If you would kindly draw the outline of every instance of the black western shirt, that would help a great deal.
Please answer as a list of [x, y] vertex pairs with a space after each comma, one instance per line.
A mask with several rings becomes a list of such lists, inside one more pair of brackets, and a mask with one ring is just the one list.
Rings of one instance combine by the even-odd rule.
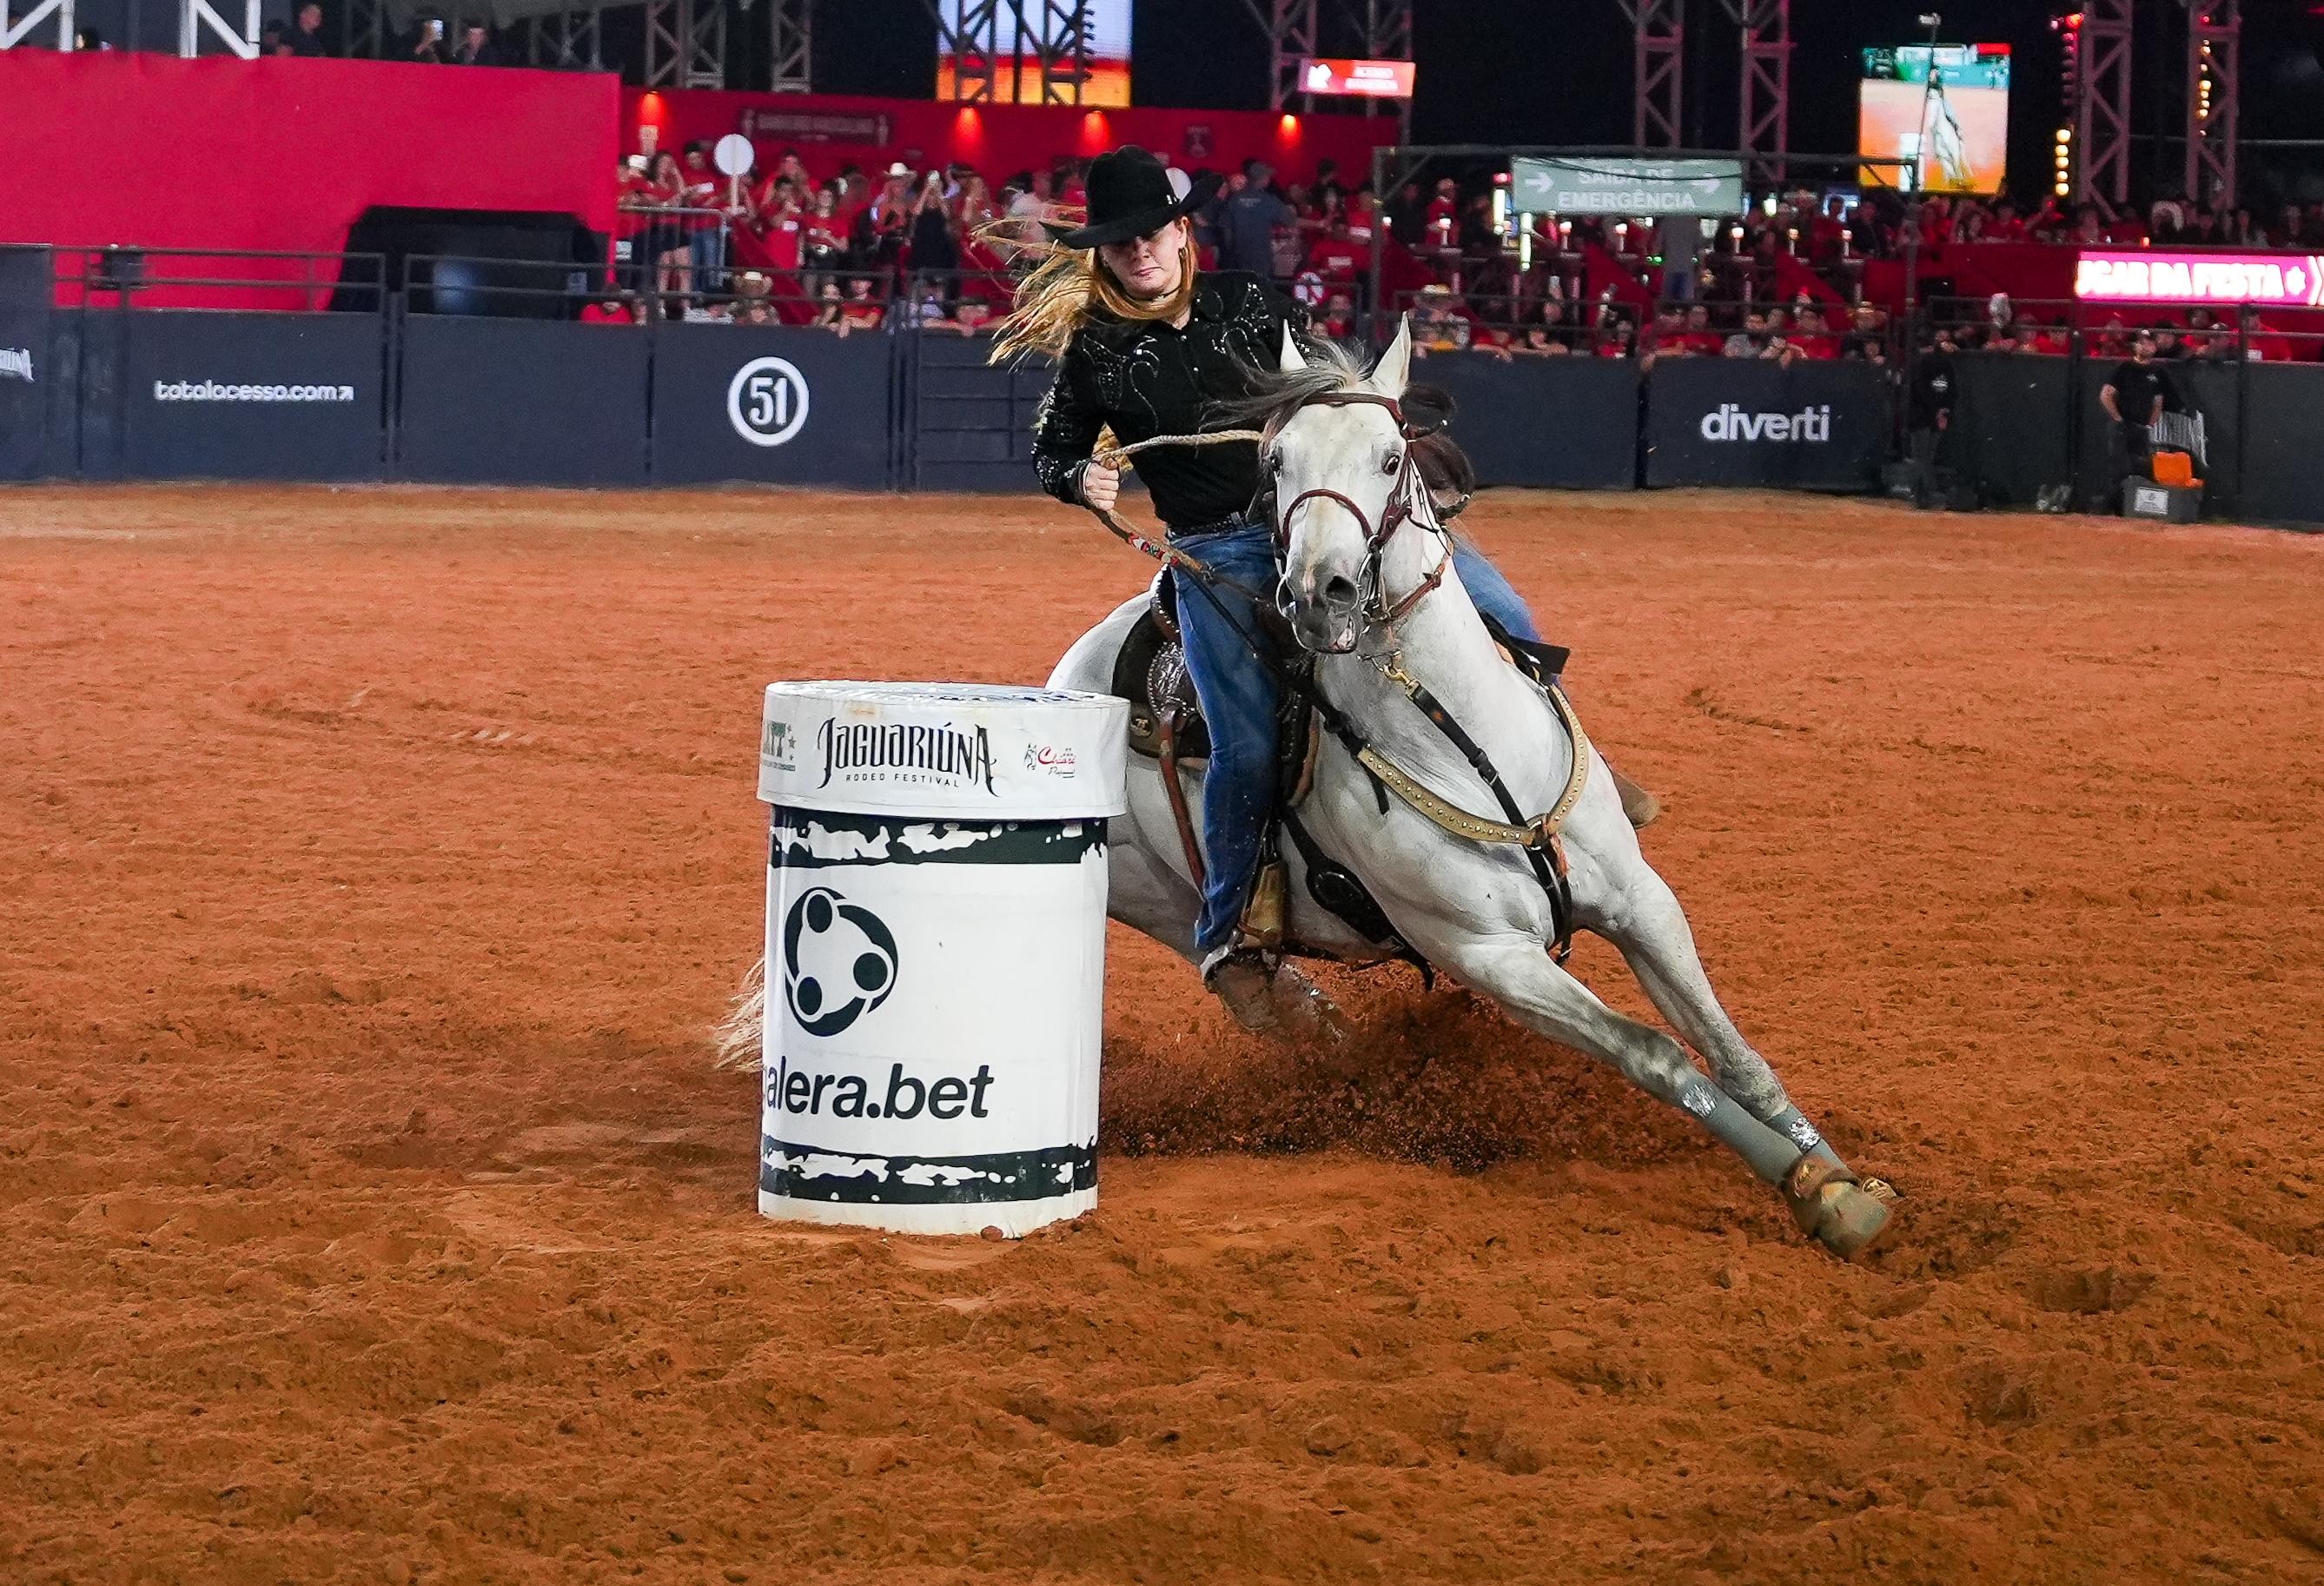
[[[1073, 338], [1035, 418], [1035, 465], [1044, 489], [1062, 500], [1078, 504], [1081, 472], [1106, 425], [1122, 443], [1240, 425], [1224, 421], [1213, 404], [1246, 393], [1251, 370], [1277, 368], [1284, 329], [1305, 329], [1305, 312], [1250, 274], [1213, 272], [1198, 279], [1187, 325], [1120, 320], [1101, 311]], [[1244, 512], [1258, 493], [1258, 451], [1252, 441], [1198, 447], [1161, 447], [1142, 452], [1134, 459], [1162, 521], [1175, 530], [1214, 524]]]

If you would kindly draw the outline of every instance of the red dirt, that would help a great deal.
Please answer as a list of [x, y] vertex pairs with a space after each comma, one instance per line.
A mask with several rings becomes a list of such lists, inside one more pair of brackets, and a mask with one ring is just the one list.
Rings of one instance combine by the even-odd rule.
[[[1729, 1006], [1836, 1141], [1905, 1192], [1904, 1238], [1868, 1269], [1826, 1259], [1734, 1163], [1586, 1062], [1406, 976], [1353, 988], [1372, 1035], [1353, 1058], [1287, 1058], [1233, 1035], [1160, 951], [1116, 935], [1101, 1210], [1017, 1247], [785, 1229], [753, 1214], [754, 1081], [708, 1069], [702, 1035], [755, 949], [763, 837], [751, 787], [758, 685], [792, 674], [1031, 679], [1143, 566], [1063, 510], [1039, 503], [749, 495], [36, 489], [0, 493], [0, 1581], [292, 1582], [1283, 1580], [2314, 1581], [2324, 1572], [2324, 747], [2323, 543], [2273, 533], [1904, 514], [1875, 505], [1737, 496], [1488, 496], [1474, 524], [1578, 654], [1572, 683], [1591, 729], [1669, 802], [1647, 849], [1680, 889]], [[1582, 972], [1626, 1007], [1642, 1005], [1609, 951], [1585, 946]]]

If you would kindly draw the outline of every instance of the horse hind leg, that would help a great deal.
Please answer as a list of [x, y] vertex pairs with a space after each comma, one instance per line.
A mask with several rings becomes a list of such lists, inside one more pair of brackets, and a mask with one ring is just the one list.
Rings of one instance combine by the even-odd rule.
[[1757, 1176], [1784, 1192], [1803, 1229], [1844, 1259], [1867, 1250], [1886, 1222], [1886, 1205], [1831, 1173], [1846, 1172], [1817, 1163], [1814, 1173], [1802, 1173], [1803, 1164], [1813, 1160], [1695, 1069], [1676, 1040], [1607, 1008], [1587, 988], [1545, 956], [1536, 940], [1522, 936], [1505, 941], [1478, 941], [1449, 951], [1443, 961], [1462, 979], [1497, 1000], [1527, 1027], [1607, 1062], [1645, 1092], [1692, 1116], [1715, 1138], [1737, 1154]]

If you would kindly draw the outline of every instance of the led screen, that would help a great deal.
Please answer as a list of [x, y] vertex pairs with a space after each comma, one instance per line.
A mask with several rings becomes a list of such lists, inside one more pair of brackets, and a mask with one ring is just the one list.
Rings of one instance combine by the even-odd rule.
[[1867, 184], [1909, 185], [1926, 190], [1982, 193], [1997, 191], [2004, 181], [2007, 141], [2010, 53], [2006, 44], [1881, 47], [1865, 50], [1859, 104], [1859, 154], [1911, 162], [1910, 176], [1895, 167], [1866, 167], [1862, 176]]

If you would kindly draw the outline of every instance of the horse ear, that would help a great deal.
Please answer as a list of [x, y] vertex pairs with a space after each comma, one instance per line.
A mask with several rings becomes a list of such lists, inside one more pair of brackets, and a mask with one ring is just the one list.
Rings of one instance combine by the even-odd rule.
[[1279, 357], [1279, 369], [1285, 375], [1303, 372], [1308, 366], [1296, 344], [1288, 323], [1283, 328], [1282, 343]]
[[1392, 399], [1400, 397], [1408, 379], [1412, 348], [1409, 315], [1400, 316], [1397, 333], [1374, 366], [1370, 377], [1370, 384], [1377, 392]]

